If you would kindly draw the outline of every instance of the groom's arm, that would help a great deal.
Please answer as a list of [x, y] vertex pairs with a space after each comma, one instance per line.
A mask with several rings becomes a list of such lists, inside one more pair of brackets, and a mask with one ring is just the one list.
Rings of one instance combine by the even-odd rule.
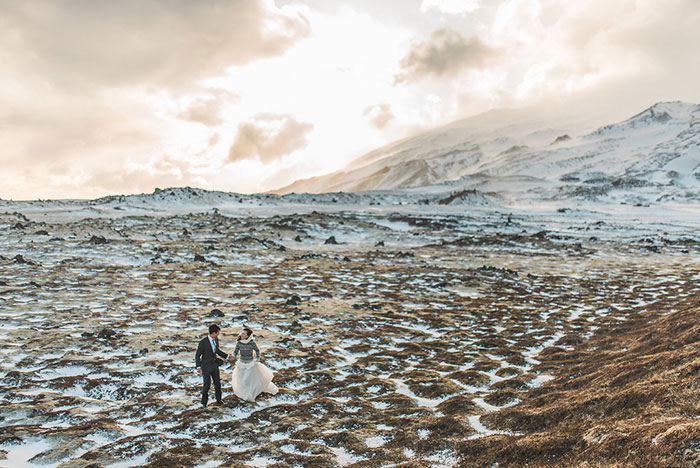
[[203, 345], [202, 341], [200, 341], [195, 356], [195, 364], [196, 368], [201, 368], [201, 360], [203, 352]]

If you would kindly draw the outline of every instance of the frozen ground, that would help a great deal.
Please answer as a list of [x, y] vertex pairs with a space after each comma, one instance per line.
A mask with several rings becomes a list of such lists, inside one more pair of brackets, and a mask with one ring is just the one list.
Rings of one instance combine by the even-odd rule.
[[[0, 466], [88, 467], [155, 466], [322, 466], [458, 466], [457, 441], [498, 433], [480, 420], [495, 409], [517, 405], [519, 390], [546, 385], [557, 368], [538, 366], [538, 355], [549, 347], [572, 349], [602, 326], [643, 313], [661, 299], [675, 298], [679, 305], [698, 292], [700, 240], [694, 207], [618, 207], [498, 209], [403, 204], [387, 194], [367, 204], [331, 202], [315, 205], [301, 199], [295, 204], [272, 203], [263, 197], [188, 205], [184, 200], [112, 199], [96, 204], [65, 202], [2, 202], [0, 218], [0, 386]], [[243, 324], [252, 326], [281, 393], [262, 397], [254, 404], [239, 401], [230, 394], [230, 368], [223, 368], [224, 407], [198, 408], [200, 381], [192, 368], [196, 344], [212, 321], [223, 325], [222, 348], [232, 351], [235, 335]], [[212, 309], [222, 310], [224, 317], [212, 317]]]

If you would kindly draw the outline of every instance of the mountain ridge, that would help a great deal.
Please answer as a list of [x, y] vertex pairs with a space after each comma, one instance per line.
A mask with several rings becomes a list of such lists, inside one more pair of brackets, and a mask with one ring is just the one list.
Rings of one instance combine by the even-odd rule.
[[[513, 187], [499, 187], [498, 177], [525, 175], [541, 179], [545, 198], [586, 198], [600, 201], [649, 203], [669, 198], [696, 198], [693, 194], [700, 180], [700, 135], [700, 105], [675, 101], [657, 103], [627, 119], [590, 130], [561, 119], [553, 121], [544, 116], [530, 116], [519, 110], [493, 111], [444, 126], [410, 138], [397, 141], [359, 157], [344, 169], [325, 175], [301, 180], [273, 192], [278, 194], [303, 192], [389, 190], [454, 182], [461, 189], [480, 187], [464, 185], [465, 176], [485, 175], [493, 182], [485, 190], [510, 193], [511, 198], [528, 198], [532, 193]], [[608, 179], [609, 184], [589, 187], [598, 175]], [[628, 188], [626, 196], [605, 199], [605, 195]], [[624, 180], [638, 180], [644, 183], [629, 184]], [[650, 186], [657, 190], [632, 190]]]

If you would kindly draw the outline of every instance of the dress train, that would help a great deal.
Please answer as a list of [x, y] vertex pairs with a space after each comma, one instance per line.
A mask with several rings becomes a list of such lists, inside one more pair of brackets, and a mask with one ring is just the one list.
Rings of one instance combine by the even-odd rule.
[[232, 384], [235, 395], [240, 398], [247, 401], [253, 402], [258, 395], [263, 392], [269, 393], [275, 395], [278, 391], [278, 387], [272, 381], [274, 374], [266, 365], [254, 360], [249, 362], [244, 362], [238, 361], [236, 364], [232, 374]]

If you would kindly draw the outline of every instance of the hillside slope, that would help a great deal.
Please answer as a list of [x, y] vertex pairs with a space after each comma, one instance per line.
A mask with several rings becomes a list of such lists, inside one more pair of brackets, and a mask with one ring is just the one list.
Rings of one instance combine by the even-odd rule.
[[[449, 182], [461, 189], [472, 189], [495, 193], [511, 200], [533, 199], [538, 200], [567, 199], [592, 200], [633, 204], [646, 204], [671, 200], [697, 200], [700, 187], [700, 105], [678, 102], [659, 103], [624, 121], [590, 130], [573, 118], [556, 120], [510, 111], [492, 112], [386, 146], [359, 158], [342, 171], [301, 181], [280, 189], [276, 193], [382, 190], [422, 186]], [[517, 178], [525, 178], [532, 181], [521, 185]]]
[[[679, 310], [677, 301], [669, 300], [620, 323], [614, 320], [599, 329], [591, 340], [584, 343], [578, 335], [565, 337], [538, 357], [541, 363], [536, 370], [556, 373], [557, 378], [542, 386], [523, 394], [520, 404], [483, 416], [485, 426], [512, 432], [518, 435], [497, 435], [461, 442], [459, 449], [463, 467], [528, 466], [532, 468], [555, 467], [672, 467], [687, 468], [700, 466], [700, 326], [697, 320], [700, 309], [700, 300], [693, 298]], [[574, 350], [565, 350], [566, 346], [574, 346]]]

